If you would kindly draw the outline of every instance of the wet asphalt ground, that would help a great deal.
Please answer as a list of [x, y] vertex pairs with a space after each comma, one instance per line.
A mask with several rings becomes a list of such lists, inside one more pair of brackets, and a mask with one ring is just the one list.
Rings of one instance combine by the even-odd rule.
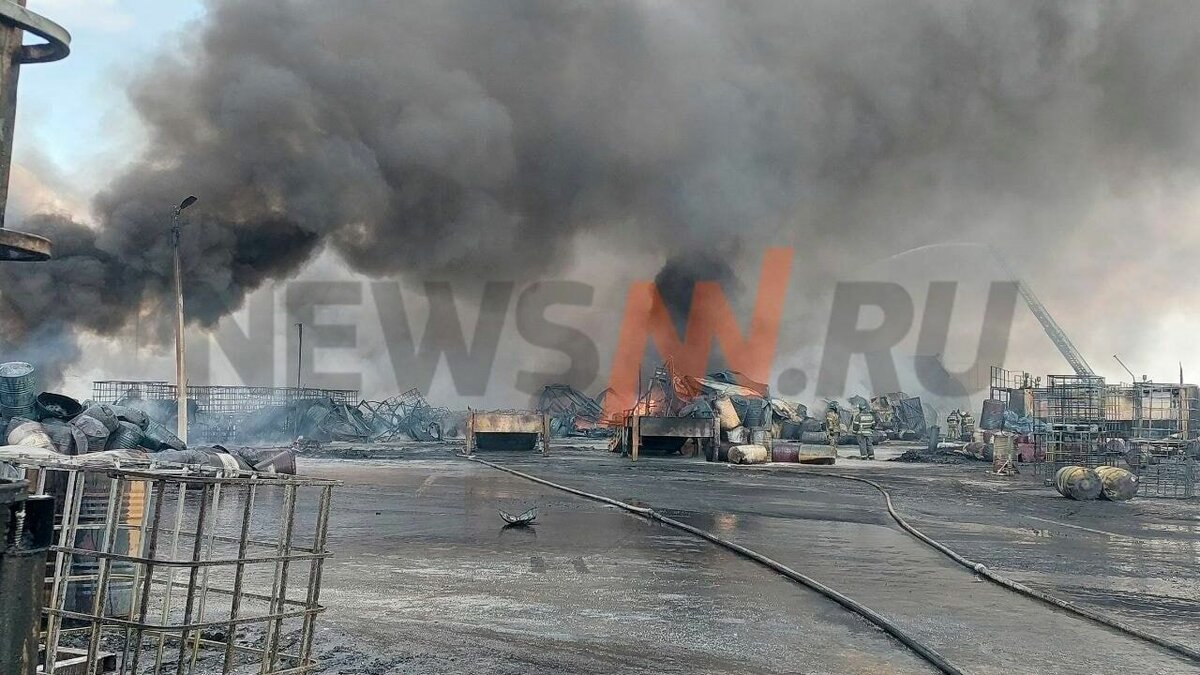
[[[326, 673], [835, 673], [932, 672], [929, 666], [888, 635], [816, 593], [692, 535], [455, 456], [453, 446], [403, 445], [380, 448], [333, 448], [321, 458], [303, 458], [301, 472], [346, 481], [335, 497], [329, 544], [335, 555], [324, 569], [319, 651]], [[486, 459], [556, 482], [654, 509], [759, 551], [868, 605], [970, 673], [1200, 673], [1196, 663], [990, 584], [900, 530], [884, 510], [882, 497], [869, 486], [825, 476], [801, 475], [793, 466], [737, 467], [695, 459], [644, 457], [635, 464], [596, 448], [559, 448], [546, 457], [525, 453], [487, 453]], [[1137, 499], [1126, 503], [1070, 502], [1029, 474], [1014, 478], [992, 477], [983, 463], [954, 466], [840, 460], [836, 466], [803, 469], [868, 476], [886, 485], [903, 515], [933, 538], [1017, 580], [1200, 649], [1200, 503]], [[530, 505], [540, 510], [533, 528], [505, 528], [497, 509], [519, 512]]]

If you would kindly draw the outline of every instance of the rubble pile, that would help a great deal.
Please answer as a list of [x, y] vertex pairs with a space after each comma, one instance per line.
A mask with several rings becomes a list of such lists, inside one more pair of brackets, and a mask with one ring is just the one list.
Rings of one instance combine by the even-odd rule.
[[220, 445], [188, 447], [172, 430], [175, 404], [171, 401], [129, 401], [140, 405], [114, 405], [79, 401], [59, 393], [44, 392], [34, 395], [36, 369], [26, 362], [0, 363], [0, 424], [6, 445], [3, 454], [17, 456], [35, 452], [47, 460], [59, 455], [65, 458], [87, 456], [98, 461], [105, 457], [206, 465], [233, 470], [250, 470], [255, 469], [272, 470], [290, 467], [294, 473], [294, 452], [290, 460], [280, 456], [274, 462], [263, 463], [259, 452], [248, 448], [228, 449]]
[[380, 401], [365, 401], [359, 404], [358, 410], [369, 431], [365, 439], [374, 442], [407, 437], [417, 441], [428, 442], [440, 441], [446, 438], [462, 436], [466, 412], [453, 412], [446, 408], [432, 406], [415, 387], [399, 395]]
[[566, 384], [551, 384], [545, 386], [539, 397], [536, 411], [549, 415], [551, 435], [555, 437], [604, 437], [612, 434], [611, 427], [603, 423], [604, 401], [611, 389], [606, 389], [593, 398]]

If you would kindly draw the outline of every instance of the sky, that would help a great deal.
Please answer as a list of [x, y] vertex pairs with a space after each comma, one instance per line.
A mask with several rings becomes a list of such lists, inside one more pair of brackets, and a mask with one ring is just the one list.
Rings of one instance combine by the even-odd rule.
[[139, 143], [140, 126], [132, 122], [124, 85], [135, 69], [172, 41], [204, 12], [201, 3], [193, 0], [31, 0], [28, 7], [65, 27], [72, 36], [70, 56], [59, 62], [29, 66], [22, 70], [13, 160], [18, 167], [30, 167], [39, 177], [52, 184], [59, 196], [73, 212], [86, 207], [86, 200], [104, 184], [114, 157], [118, 163], [131, 146]]
[[[1138, 375], [1145, 373], [1158, 380], [1174, 380], [1181, 361], [1189, 380], [1200, 380], [1200, 356], [1191, 339], [1200, 328], [1192, 306], [1200, 297], [1200, 289], [1186, 270], [1196, 258], [1188, 226], [1200, 213], [1200, 193], [1192, 187], [1192, 175], [1182, 172], [1172, 181], [1140, 183], [1123, 193], [1109, 190], [1106, 184], [1088, 179], [1086, 147], [1076, 156], [1086, 161], [1072, 164], [1076, 148], [1088, 135], [1069, 128], [1076, 116], [1074, 106], [1090, 111], [1091, 91], [1056, 98], [1050, 94], [1056, 80], [1048, 74], [1043, 81], [1034, 62], [1025, 63], [1023, 41], [996, 41], [997, 53], [983, 53], [978, 69], [995, 62], [1012, 62], [1012, 68], [997, 69], [990, 91], [1011, 94], [1017, 101], [1048, 101], [1040, 118], [1000, 118], [1001, 125], [1035, 122], [1042, 139], [1063, 139], [1060, 158], [1047, 150], [1045, 157], [1029, 151], [1028, 162], [1012, 164], [1029, 169], [1030, 183], [1057, 174], [1064, 176], [1081, 175], [1077, 185], [1096, 186], [1097, 199], [1078, 208], [1068, 199], [1062, 209], [1067, 217], [1049, 224], [1040, 223], [1022, 234], [1015, 226], [1009, 235], [1005, 218], [1024, 217], [1022, 210], [1003, 203], [1006, 195], [972, 193], [976, 182], [988, 187], [988, 175], [975, 176], [956, 168], [970, 165], [972, 152], [984, 150], [1004, 157], [1004, 135], [979, 134], [993, 145], [957, 145], [942, 169], [937, 152], [923, 153], [918, 142], [915, 149], [884, 139], [842, 142], [837, 124], [813, 128], [831, 133], [829, 153], [846, 148], [847, 158], [834, 154], [847, 175], [833, 177], [873, 185], [875, 198], [861, 200], [852, 211], [882, 232], [901, 230], [887, 227], [891, 217], [921, 233], [921, 219], [939, 224], [909, 243], [901, 236], [881, 236], [859, 271], [841, 275], [838, 280], [880, 279], [901, 281], [912, 292], [919, 308], [927, 283], [937, 280], [958, 280], [965, 285], [956, 327], [968, 326], [947, 348], [946, 365], [960, 367], [970, 362], [979, 333], [979, 306], [987, 281], [1002, 276], [987, 253], [962, 249], [929, 250], [896, 262], [885, 255], [939, 240], [953, 241], [944, 224], [958, 218], [975, 219], [974, 234], [1003, 250], [1067, 331], [1098, 373], [1117, 381], [1129, 378], [1111, 356], [1118, 352]], [[95, 214], [90, 213], [91, 197], [119, 175], [123, 166], [146, 145], [145, 133], [127, 96], [127, 84], [177, 48], [183, 37], [198, 29], [205, 16], [205, 5], [193, 0], [30, 0], [30, 8], [64, 25], [73, 35], [71, 55], [63, 61], [24, 68], [20, 85], [10, 222], [19, 222], [19, 216], [46, 210], [64, 212], [78, 220], [95, 222]], [[790, 114], [823, 100], [825, 81], [836, 82], [842, 67], [865, 83], [881, 83], [880, 91], [897, 90], [896, 98], [866, 96], [852, 90], [827, 95], [831, 101], [848, 100], [844, 121], [848, 129], [857, 129], [856, 106], [881, 119], [898, 118], [897, 130], [918, 130], [915, 141], [937, 142], [945, 130], [922, 127], [918, 113], [923, 109], [903, 99], [905, 77], [922, 84], [920, 66], [935, 72], [935, 65], [917, 61], [911, 69], [901, 62], [894, 69], [877, 67], [895, 60], [855, 48], [850, 59], [830, 58], [833, 70], [813, 75], [816, 84], [795, 99], [768, 100]], [[605, 250], [608, 236], [575, 240], [562, 256], [573, 261], [567, 269], [550, 272], [584, 280], [596, 286], [595, 310], [585, 316], [577, 311], [573, 320], [606, 345], [611, 346], [626, 284], [632, 280], [653, 278], [664, 260], [652, 245]], [[679, 105], [693, 105], [692, 94], [698, 91], [713, 99], [703, 111], [716, 111], [694, 120], [698, 129], [707, 130], [706, 124], [720, 124], [730, 112], [721, 106], [735, 89], [706, 88], [697, 84], [706, 72], [692, 72], [686, 65], [698, 57], [713, 57], [709, 70], [747, 90], [754, 90], [761, 80], [756, 72], [726, 58], [715, 46], [712, 54], [689, 52], [701, 31], [724, 25], [715, 9], [709, 18], [701, 8], [694, 16], [647, 16], [648, 25], [680, 33], [679, 39], [652, 40], [661, 62], [685, 75], [678, 89]], [[801, 250], [797, 260], [796, 283], [789, 293], [781, 354], [772, 376], [797, 363], [815, 380], [815, 362], [820, 359], [822, 333], [829, 309], [827, 287], [816, 301], [807, 296], [805, 269], [819, 269], [822, 254], [833, 260], [854, 259], [857, 242], [847, 237], [842, 247], [837, 233], [825, 238], [836, 250], [822, 251], [815, 261]], [[639, 141], [641, 146], [628, 153], [645, 166], [655, 167], [653, 152], [663, 148], [674, 150], [672, 128], [652, 125], [638, 126], [644, 120], [658, 123], [657, 92], [651, 71], [646, 86], [625, 101], [627, 115], [609, 115], [597, 122], [564, 128], [595, 163], [612, 162], [621, 169], [625, 157], [612, 158], [595, 149], [610, 147], [604, 143], [588, 146], [592, 133]], [[171, 379], [169, 352], [152, 346], [132, 360], [124, 358], [120, 339], [86, 337], [85, 356], [70, 373], [68, 386], [73, 394], [85, 394], [89, 380], [107, 377]], [[509, 329], [500, 348], [515, 356], [496, 365], [500, 373], [486, 395], [475, 401], [458, 399], [443, 370], [433, 384], [432, 397], [456, 403], [481, 403], [494, 406], [513, 405], [512, 372], [544, 361], [561, 362], [561, 353], [530, 349]], [[1068, 370], [1029, 312], [1019, 306], [1006, 366], [1041, 374]], [[337, 370], [343, 363], [386, 359], [386, 345], [375, 320], [351, 309], [327, 312], [330, 321], [358, 322], [358, 349], [319, 354], [318, 359], [326, 369]], [[499, 67], [492, 73], [490, 59], [473, 60], [474, 54], [466, 49], [482, 41], [468, 30], [456, 36], [462, 43], [435, 39], [428, 51], [448, 60], [461, 59], [464, 70], [475, 69], [480, 80], [499, 90], [518, 77]], [[622, 61], [603, 50], [594, 57], [587, 49], [604, 50], [603, 31], [611, 29], [613, 35], [628, 35], [627, 17], [616, 16], [584, 25], [597, 32], [582, 31], [577, 42], [580, 57], [573, 67], [583, 72], [608, 58], [619, 66]], [[358, 272], [350, 272], [335, 253], [323, 249], [298, 272], [303, 279], [350, 279], [365, 283], [370, 278], [361, 271], [381, 264], [359, 249]], [[729, 161], [707, 161], [701, 167], [720, 175], [694, 174], [689, 185], [711, 180], [726, 188], [744, 188], [742, 181], [728, 178], [742, 168], [737, 150], [742, 133], [753, 143], [752, 130], [735, 128], [718, 148]], [[736, 267], [741, 283], [753, 287], [761, 247], [787, 235], [765, 227], [770, 236], [758, 237], [738, 255], [744, 264]], [[878, 153], [884, 165], [897, 145], [900, 158], [891, 180], [875, 179], [853, 161], [855, 153]], [[364, 373], [363, 390], [382, 396], [406, 388], [406, 383], [392, 379], [388, 368], [373, 368]], [[429, 88], [428, 98], [435, 102], [441, 95], [451, 102], [470, 99], [479, 92], [453, 78], [445, 78], [446, 89]], [[563, 96], [563, 110], [578, 105], [578, 117], [596, 108], [587, 83], [581, 80], [571, 97]], [[1072, 64], [1073, 50], [1091, 51], [1088, 11], [1079, 20], [1080, 43], [1068, 43], [1062, 62]], [[1054, 200], [1011, 173], [997, 173], [1013, 190], [1025, 190], [1051, 204]], [[687, 15], [690, 8], [716, 6], [712, 3], [663, 3], [645, 3], [645, 7]], [[428, 25], [440, 31], [446, 24], [438, 3], [413, 2], [399, 3], [407, 7], [431, 7]], [[434, 167], [448, 174], [463, 170], [465, 182], [475, 181], [487, 188], [494, 175], [472, 173], [456, 164]], [[421, 34], [413, 32], [414, 53], [397, 50], [397, 63], [425, 65], [423, 61], [407, 57], [424, 55]], [[1029, 236], [1031, 230], [1060, 227], [1064, 236], [1049, 238], [1058, 245], [1048, 249]], [[343, 45], [335, 32], [328, 47], [332, 52], [353, 53], [358, 40], [354, 31], [348, 31]], [[283, 290], [267, 285], [251, 293], [250, 300], [269, 296], [279, 314]], [[205, 79], [204, 68], [196, 66], [192, 81], [220, 92], [246, 93], [254, 88], [224, 89]], [[468, 336], [475, 319], [470, 300], [460, 300], [459, 307]], [[464, 298], [479, 297], [478, 279], [457, 280]], [[391, 29], [365, 36], [370, 44], [390, 48]], [[945, 195], [921, 182], [922, 170], [943, 180]], [[953, 79], [959, 72], [947, 70], [947, 87], [975, 94], [973, 87]], [[214, 378], [232, 376], [222, 355], [214, 355]], [[154, 79], [159, 98], [170, 99], [170, 76]], [[449, 159], [471, 159], [472, 144], [447, 145], [463, 156], [449, 155]], [[248, 319], [244, 309], [220, 320], [246, 327]], [[517, 110], [540, 99], [525, 100], [514, 94], [503, 102]], [[894, 45], [898, 53], [922, 54], [916, 42]], [[499, 124], [483, 128], [501, 138], [511, 129]], [[1073, 86], [1083, 86], [1065, 72], [1048, 71]], [[827, 150], [819, 142], [801, 149], [816, 156]], [[866, 28], [890, 31], [893, 26], [881, 19]], [[410, 77], [407, 67], [384, 72], [391, 77]], [[735, 39], [727, 47], [739, 58], [746, 56]], [[786, 49], [786, 34], [774, 35], [776, 49]], [[920, 194], [924, 201], [907, 204], [902, 198], [905, 194]], [[744, 190], [755, 198], [773, 196], [769, 190]], [[273, 384], [284, 384], [284, 367], [277, 367]], [[419, 300], [408, 307], [417, 313], [413, 323], [421, 325]], [[188, 343], [204, 338], [204, 332], [194, 327]], [[808, 38], [815, 45], [825, 45], [819, 30]], [[837, 41], [831, 38], [823, 53], [836, 53]], [[874, 41], [869, 34], [847, 36], [848, 40]], [[414, 77], [412, 91], [432, 81]], [[945, 132], [949, 137], [972, 130], [970, 126]], [[960, 26], [959, 17], [942, 18], [951, 27]], [[185, 107], [193, 102], [188, 92], [179, 92]], [[807, 72], [794, 76], [805, 85], [811, 85]], [[901, 348], [913, 348], [916, 329]], [[837, 21], [838, 2], [826, 14]], [[442, 129], [450, 140], [462, 140], [449, 129]], [[158, 102], [157, 109], [171, 111], [170, 103]], [[620, 255], [620, 259], [590, 253], [597, 251]], [[603, 386], [599, 378], [589, 388], [594, 392]], [[591, 75], [601, 80], [605, 74], [600, 67]], [[1120, 228], [1125, 221], [1140, 224], [1135, 228]], [[412, 126], [431, 124], [431, 120], [417, 119]], [[461, 121], [478, 122], [474, 116], [464, 114]], [[676, 71], [664, 69], [664, 78], [671, 79]], [[413, 144], [414, 155], [429, 151]], [[962, 189], [966, 197], [955, 199], [954, 190]], [[780, 13], [791, 11], [786, 3], [779, 3]], [[282, 365], [285, 352], [281, 347], [276, 358]], [[700, 207], [711, 205], [703, 199], [693, 199]], [[274, 93], [269, 87], [259, 87], [265, 96]], [[692, 157], [682, 154], [670, 157], [683, 161]], [[777, 229], [800, 228], [784, 222]], [[766, 35], [769, 31], [760, 24], [754, 29]], [[830, 119], [837, 122], [837, 109], [831, 109]], [[565, 16], [549, 16], [547, 20], [568, 20]], [[391, 6], [379, 5], [377, 11], [391, 11]], [[281, 313], [275, 325], [287, 325]], [[213, 6], [231, 6], [232, 2], [215, 2]], [[802, 226], [815, 229], [813, 218]], [[1162, 26], [1146, 21], [1150, 27], [1161, 31]], [[972, 102], [986, 110], [987, 101]], [[253, 10], [240, 13], [254, 20]], [[1064, 187], [1075, 187], [1071, 180], [1063, 180]], [[964, 113], [964, 125], [975, 119]], [[543, 112], [535, 106], [527, 108], [535, 114]], [[868, 387], [864, 379], [851, 384]], [[770, 146], [756, 149], [769, 155]], [[520, 127], [523, 121], [515, 116], [515, 126]], [[880, 35], [893, 38], [895, 30]], [[720, 69], [731, 62], [729, 73]], [[1092, 4], [1077, 4], [1086, 11]], [[287, 46], [287, 40], [279, 39], [279, 46]], [[642, 55], [630, 50], [631, 59]], [[987, 213], [994, 206], [994, 220]], [[754, 212], [743, 209], [733, 215]], [[414, 93], [418, 106], [423, 99]], [[609, 272], [620, 266], [620, 274]], [[611, 129], [603, 123], [612, 119]], [[170, 67], [160, 71], [170, 75]]]

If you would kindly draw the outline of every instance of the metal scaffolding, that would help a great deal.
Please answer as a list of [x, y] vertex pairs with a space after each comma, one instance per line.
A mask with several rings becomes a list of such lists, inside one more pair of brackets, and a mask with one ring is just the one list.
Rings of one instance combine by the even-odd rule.
[[990, 366], [989, 399], [999, 401], [1006, 404], [1010, 401], [1010, 391], [1033, 387], [1034, 383], [1028, 372], [1008, 370], [998, 366]]
[[316, 616], [323, 611], [319, 599], [332, 491], [338, 482], [284, 475], [230, 474], [204, 467], [174, 466], [167, 468], [140, 461], [97, 470], [73, 464], [17, 463], [38, 494], [54, 494], [58, 502], [44, 613], [45, 673], [70, 664], [83, 673], [225, 673], [246, 671], [274, 675], [311, 672], [317, 667], [311, 656]]
[[1126, 462], [1139, 477], [1139, 493], [1144, 496], [1171, 498], [1189, 498], [1195, 496], [1196, 471], [1194, 458], [1200, 429], [1193, 421], [1200, 419], [1200, 388], [1192, 385], [1143, 381], [1128, 385], [1124, 384], [1110, 387], [1107, 393], [1108, 428], [1113, 438], [1120, 439]]

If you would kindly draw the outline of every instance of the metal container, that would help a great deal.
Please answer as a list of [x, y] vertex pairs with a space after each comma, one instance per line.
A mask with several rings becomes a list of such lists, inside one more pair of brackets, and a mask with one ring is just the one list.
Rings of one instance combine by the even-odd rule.
[[147, 444], [146, 447], [155, 450], [171, 449], [178, 450], [186, 450], [186, 445], [176, 435], [160, 423], [150, 420], [148, 426], [145, 430], [144, 435], [144, 440]]
[[750, 434], [746, 427], [739, 426], [725, 432], [726, 438], [729, 442], [736, 444], [745, 444], [749, 442]]
[[140, 447], [144, 434], [141, 428], [135, 424], [124, 421], [119, 421], [117, 430], [109, 435], [107, 445], [107, 449], [134, 449]]
[[71, 425], [85, 436], [85, 446], [76, 448], [79, 454], [103, 451], [106, 447], [109, 435], [109, 431], [102, 421], [84, 413], [72, 420]]
[[741, 426], [741, 420], [732, 402], [728, 396], [720, 396], [714, 402], [714, 407], [720, 420], [722, 430], [727, 431], [736, 427]]
[[3, 438], [7, 441], [8, 436], [19, 427], [33, 421], [32, 419], [24, 417], [14, 417], [9, 420], [6, 427], [3, 432]]
[[769, 462], [771, 457], [769, 451], [764, 447], [758, 445], [748, 444], [742, 444], [731, 447], [728, 452], [729, 462], [737, 464], [760, 464]]
[[47, 434], [42, 424], [32, 421], [28, 421], [19, 425], [10, 432], [7, 439], [8, 444], [55, 450], [55, 447], [51, 439]]
[[83, 410], [82, 406], [76, 399], [63, 395], [44, 391], [35, 398], [35, 411], [39, 420], [58, 419], [69, 421], [80, 414]]
[[57, 418], [48, 418], [41, 423], [47, 435], [50, 439], [56, 451], [63, 454], [72, 454], [73, 446], [73, 441], [72, 428], [69, 423]]
[[1102, 489], [1102, 483], [1096, 472], [1091, 469], [1080, 466], [1066, 466], [1057, 471], [1055, 477], [1055, 486], [1058, 492], [1065, 497], [1077, 500], [1094, 500], [1100, 496]]
[[111, 406], [104, 404], [98, 404], [90, 406], [84, 410], [82, 414], [92, 417], [101, 422], [110, 434], [116, 431], [118, 427], [118, 419], [114, 410]]
[[0, 417], [19, 417], [33, 418], [36, 396], [35, 368], [31, 364], [23, 362], [7, 362], [0, 365]]
[[27, 497], [27, 482], [0, 479], [0, 587], [3, 591], [3, 600], [0, 604], [0, 671], [6, 675], [24, 675], [34, 673], [38, 665], [39, 631], [46, 571], [46, 555], [53, 536], [54, 499], [43, 497]]
[[145, 412], [137, 408], [126, 406], [114, 405], [110, 407], [119, 420], [133, 423], [143, 430], [147, 429], [150, 423], [150, 418]]
[[1139, 485], [1138, 477], [1129, 471], [1121, 468], [1110, 466], [1101, 466], [1094, 469], [1102, 484], [1101, 496], [1105, 499], [1111, 501], [1125, 501], [1137, 495]]
[[[89, 474], [85, 479], [75, 543], [76, 548], [93, 551], [101, 549], [107, 522], [110, 491], [110, 482], [105, 475]], [[75, 555], [72, 562], [71, 574], [80, 579], [69, 584], [65, 610], [91, 614], [99, 572], [99, 559], [83, 555]], [[108, 587], [106, 597], [102, 599], [101, 610], [106, 616], [128, 616], [130, 612], [134, 579], [134, 563], [123, 561], [113, 561], [110, 566]], [[140, 524], [146, 504], [144, 483], [129, 483], [129, 488], [122, 495], [117, 518], [119, 522]], [[137, 554], [140, 542], [137, 532], [125, 527], [117, 529], [112, 552], [123, 555]]]
[[800, 449], [799, 444], [793, 443], [774, 443], [771, 448], [771, 462], [794, 463], [799, 461]]

